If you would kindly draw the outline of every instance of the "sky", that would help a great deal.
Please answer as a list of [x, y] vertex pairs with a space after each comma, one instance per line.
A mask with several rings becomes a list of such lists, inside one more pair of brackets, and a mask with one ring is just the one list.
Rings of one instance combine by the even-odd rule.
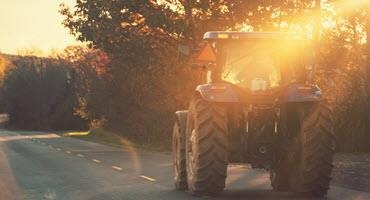
[[75, 0], [0, 0], [0, 52], [12, 54], [16, 54], [19, 49], [32, 48], [37, 48], [46, 53], [53, 49], [63, 49], [67, 46], [77, 44], [78, 43], [71, 34], [70, 36], [68, 29], [63, 27], [62, 23], [63, 19], [63, 16], [59, 14], [59, 4], [64, 3], [70, 6], [74, 5]]

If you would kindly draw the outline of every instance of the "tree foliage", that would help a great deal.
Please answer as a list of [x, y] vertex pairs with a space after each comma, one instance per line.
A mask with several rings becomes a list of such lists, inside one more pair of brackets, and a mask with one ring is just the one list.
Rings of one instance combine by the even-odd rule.
[[78, 104], [76, 97], [71, 91], [68, 75], [70, 70], [70, 65], [67, 61], [61, 60], [49, 59], [30, 56], [22, 57], [20, 56], [15, 58], [12, 62], [7, 65], [2, 81], [1, 94], [1, 104], [4, 112], [10, 114], [10, 127], [26, 129], [58, 130], [69, 129], [79, 129], [84, 127], [84, 122], [74, 116], [74, 109]]
[[[267, 31], [275, 30], [284, 31], [291, 30], [305, 33], [315, 41], [316, 52], [319, 56], [319, 63], [317, 83], [324, 89], [337, 113], [337, 124], [339, 147], [343, 150], [362, 150], [366, 148], [362, 141], [369, 138], [370, 127], [366, 121], [370, 112], [369, 94], [370, 44], [366, 39], [370, 32], [369, 9], [357, 2], [338, 1], [302, 0], [295, 1], [285, 0], [272, 1], [262, 0], [253, 1], [235, 0], [206, 0], [202, 1], [188, 0], [121, 0], [78, 0], [74, 9], [61, 5], [61, 12], [65, 17], [64, 25], [81, 41], [86, 42], [92, 47], [106, 52], [110, 60], [106, 64], [106, 73], [102, 79], [105, 93], [98, 104], [105, 105], [104, 109], [89, 107], [82, 112], [95, 119], [97, 113], [105, 118], [106, 126], [114, 129], [125, 130], [124, 134], [149, 142], [155, 141], [158, 137], [169, 139], [170, 120], [173, 111], [187, 107], [187, 103], [199, 78], [199, 72], [188, 70], [186, 60], [178, 59], [178, 44], [196, 48], [204, 32], [211, 30], [244, 30]], [[87, 94], [80, 90], [81, 97], [87, 106], [90, 102]]]

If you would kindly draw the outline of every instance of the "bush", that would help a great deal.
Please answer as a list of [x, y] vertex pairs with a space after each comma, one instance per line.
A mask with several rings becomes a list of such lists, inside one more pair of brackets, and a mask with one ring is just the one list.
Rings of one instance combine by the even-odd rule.
[[76, 96], [73, 92], [70, 84], [69, 75], [71, 69], [71, 65], [68, 61], [47, 58], [29, 57], [16, 57], [6, 70], [4, 76], [1, 91], [1, 105], [3, 105], [3, 112], [10, 114], [9, 126], [13, 128], [36, 130], [52, 130], [75, 129], [80, 129], [85, 128], [85, 122], [74, 115], [74, 109], [78, 104]]

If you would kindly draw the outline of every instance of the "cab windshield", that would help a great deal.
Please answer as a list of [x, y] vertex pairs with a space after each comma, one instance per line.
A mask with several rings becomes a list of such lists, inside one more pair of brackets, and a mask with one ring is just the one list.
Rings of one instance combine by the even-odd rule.
[[298, 63], [297, 56], [293, 57], [294, 52], [286, 52], [289, 49], [297, 52], [297, 48], [293, 48], [289, 45], [275, 42], [247, 41], [236, 41], [234, 42], [227, 42], [222, 45], [223, 62], [222, 79], [226, 81], [237, 85], [243, 88], [247, 88], [253, 90], [264, 90], [276, 87], [281, 83], [281, 67], [283, 64], [285, 69], [284, 74], [294, 73], [294, 70], [289, 68], [297, 67]]

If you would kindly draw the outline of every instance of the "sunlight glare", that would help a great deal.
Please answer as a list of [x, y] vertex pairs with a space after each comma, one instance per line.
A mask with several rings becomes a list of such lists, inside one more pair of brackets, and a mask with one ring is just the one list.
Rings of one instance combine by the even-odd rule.
[[47, 139], [56, 138], [60, 138], [60, 136], [56, 134], [50, 133], [51, 134], [34, 135], [22, 135], [6, 136], [1, 136], [0, 138], [0, 142], [4, 142], [18, 140], [35, 139]]

